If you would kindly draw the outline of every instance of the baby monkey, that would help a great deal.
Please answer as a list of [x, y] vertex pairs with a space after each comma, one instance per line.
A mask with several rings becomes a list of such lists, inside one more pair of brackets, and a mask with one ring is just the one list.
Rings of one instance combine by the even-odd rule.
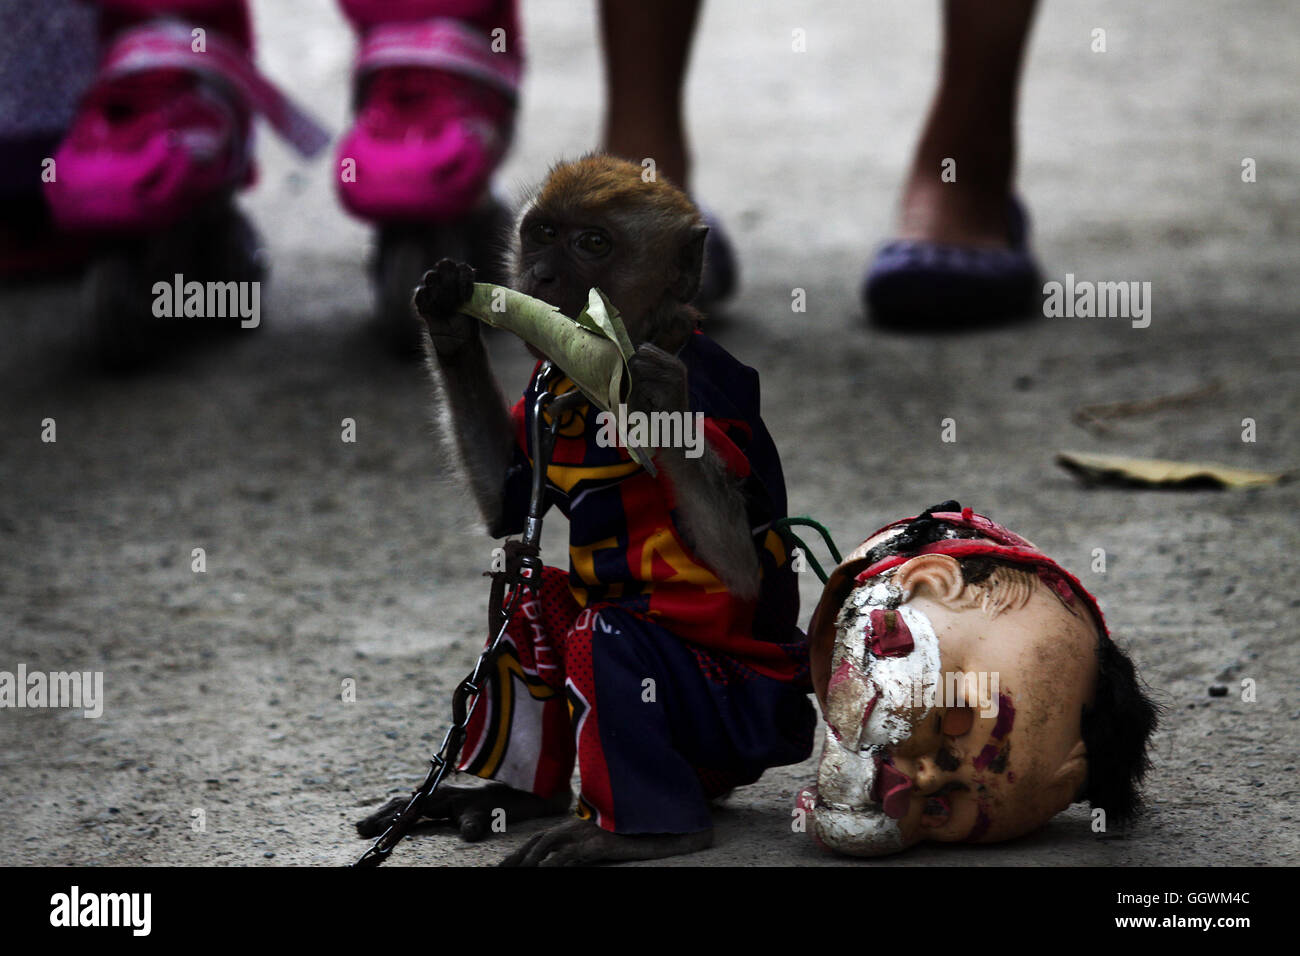
[[[545, 568], [510, 622], [488, 685], [471, 722], [458, 770], [492, 783], [442, 786], [422, 810], [425, 817], [450, 821], [468, 841], [496, 832], [495, 822], [565, 814], [572, 798], [569, 781], [576, 761], [581, 782], [575, 817], [529, 839], [504, 865], [559, 865], [650, 859], [697, 851], [712, 845], [711, 801], [776, 766], [803, 761], [811, 751], [813, 728], [806, 639], [796, 626], [798, 591], [785, 547], [770, 525], [787, 513], [781, 462], [759, 414], [759, 376], [699, 331], [700, 315], [690, 304], [700, 285], [707, 227], [686, 195], [663, 179], [645, 181], [640, 166], [601, 154], [555, 166], [518, 218], [511, 250], [513, 288], [577, 316], [597, 286], [621, 313], [631, 341], [629, 412], [703, 414], [703, 454], [668, 446], [650, 448], [657, 474], [642, 468], [624, 448], [599, 441], [595, 410], [584, 403], [563, 412], [546, 479], [546, 500], [570, 519], [570, 569]], [[559, 396], [575, 388], [559, 368], [546, 376], [540, 361], [522, 398], [510, 410], [492, 372], [477, 320], [458, 312], [475, 282], [471, 267], [444, 259], [425, 275], [413, 302], [428, 331], [426, 350], [447, 438], [492, 537], [522, 532], [535, 458], [530, 440], [534, 397], [546, 389]], [[363, 837], [381, 833], [406, 802], [398, 798], [357, 824]]]

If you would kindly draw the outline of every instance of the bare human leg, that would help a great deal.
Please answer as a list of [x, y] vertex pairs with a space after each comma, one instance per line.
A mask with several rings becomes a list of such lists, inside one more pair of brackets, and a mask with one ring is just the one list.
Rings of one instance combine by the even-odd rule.
[[600, 11], [607, 93], [604, 126], [604, 146], [608, 152], [637, 162], [653, 157], [658, 171], [683, 189], [689, 190], [689, 156], [682, 110], [682, 90], [700, 4], [699, 0], [657, 0], [652, 4], [633, 0], [602, 0]]
[[[944, 8], [944, 45], [938, 87], [917, 147], [901, 203], [899, 237], [964, 245], [1007, 248], [1008, 244], [1008, 202], [1014, 182], [1016, 108], [1023, 56], [1037, 0], [1009, 0], [993, 4], [972, 0], [946, 0]], [[941, 177], [945, 159], [955, 160], [956, 181], [946, 183]]]

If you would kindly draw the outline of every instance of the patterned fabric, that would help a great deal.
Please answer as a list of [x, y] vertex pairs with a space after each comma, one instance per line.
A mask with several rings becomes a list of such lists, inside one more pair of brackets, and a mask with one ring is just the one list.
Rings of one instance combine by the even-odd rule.
[[[708, 799], [757, 779], [766, 768], [799, 762], [811, 753], [816, 716], [809, 700], [807, 641], [797, 627], [798, 592], [786, 550], [770, 523], [786, 514], [784, 482], [777, 453], [760, 417], [758, 375], [698, 332], [678, 354], [688, 369], [691, 411], [704, 413], [704, 436], [741, 482], [763, 577], [758, 601], [742, 602], [697, 558], [678, 526], [672, 490], [663, 472], [651, 477], [623, 448], [598, 445], [595, 409], [582, 404], [562, 418], [547, 473], [546, 506], [556, 505], [570, 520], [570, 570], [547, 568], [508, 625], [505, 644], [470, 728], [459, 769], [548, 797], [564, 790], [576, 761], [581, 779], [578, 814], [619, 833], [695, 832], [711, 827]], [[518, 441], [505, 495], [501, 536], [523, 530], [532, 479], [531, 416], [540, 388], [561, 394], [575, 387], [557, 372], [553, 381], [539, 381], [540, 366], [514, 413]]]
[[[742, 602], [696, 557], [679, 529], [672, 488], [662, 470], [655, 478], [638, 465], [623, 447], [601, 447], [597, 442], [596, 408], [582, 404], [562, 421], [547, 474], [547, 506], [556, 505], [570, 521], [570, 588], [580, 608], [607, 601], [653, 621], [695, 646], [720, 653], [761, 674], [781, 680], [807, 681], [806, 639], [796, 626], [799, 591], [784, 543], [770, 525], [786, 513], [785, 487], [779, 457], [759, 414], [758, 375], [698, 331], [678, 353], [688, 370], [691, 412], [703, 412], [707, 442], [741, 481], [748, 517], [763, 574], [760, 596], [755, 605]], [[533, 400], [543, 386], [536, 371], [525, 394], [513, 411], [517, 435], [514, 463], [508, 475], [500, 536], [522, 532], [532, 479], [531, 423]], [[550, 385], [557, 395], [573, 388], [572, 383], [562, 378]]]
[[658, 625], [609, 601], [581, 609], [574, 599], [563, 570], [545, 568], [538, 588], [529, 591], [508, 626], [503, 646], [471, 722], [458, 769], [548, 797], [565, 789], [576, 759], [581, 779], [578, 815], [618, 833], [696, 832], [711, 827], [708, 800], [734, 787], [754, 782], [769, 767], [799, 762], [811, 752], [815, 716], [804, 689], [750, 672], [741, 683], [728, 683], [703, 673], [692, 650]]

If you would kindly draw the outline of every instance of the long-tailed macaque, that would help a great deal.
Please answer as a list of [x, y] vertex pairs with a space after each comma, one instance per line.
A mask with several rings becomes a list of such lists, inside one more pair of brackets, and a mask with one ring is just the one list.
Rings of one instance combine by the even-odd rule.
[[[577, 817], [539, 834], [504, 863], [558, 865], [655, 858], [696, 851], [712, 844], [709, 801], [758, 778], [765, 768], [800, 761], [809, 755], [815, 718], [808, 699], [807, 644], [795, 624], [798, 597], [789, 557], [770, 524], [787, 513], [780, 460], [759, 415], [758, 377], [699, 331], [700, 316], [689, 304], [700, 284], [707, 227], [683, 192], [626, 161], [597, 154], [556, 166], [519, 216], [512, 246], [513, 287], [576, 316], [598, 286], [620, 312], [634, 345], [628, 411], [677, 413], [704, 430], [695, 448], [654, 447], [655, 476], [637, 464], [624, 448], [597, 441], [596, 410], [585, 405], [564, 416], [547, 476], [548, 500], [569, 516], [571, 570], [547, 569], [512, 623], [493, 685], [478, 708], [458, 770], [494, 781], [486, 786], [444, 785], [423, 810], [429, 818], [450, 820], [469, 841], [489, 834], [494, 821], [563, 814], [571, 803], [570, 776], [576, 758], [581, 779]], [[559, 393], [574, 388], [560, 370], [540, 382], [542, 364], [512, 412], [493, 376], [476, 320], [458, 312], [475, 281], [472, 268], [444, 259], [425, 275], [413, 302], [428, 331], [427, 352], [445, 430], [490, 534], [499, 537], [521, 531], [534, 459], [527, 428], [532, 398], [543, 386]], [[362, 836], [381, 832], [401, 809], [399, 798], [357, 824]]]

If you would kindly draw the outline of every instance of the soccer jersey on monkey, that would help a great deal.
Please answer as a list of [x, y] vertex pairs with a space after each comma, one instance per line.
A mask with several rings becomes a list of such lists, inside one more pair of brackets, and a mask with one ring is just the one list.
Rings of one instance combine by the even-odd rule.
[[[570, 520], [570, 590], [581, 607], [611, 601], [705, 650], [718, 651], [755, 672], [786, 682], [807, 680], [806, 641], [796, 625], [799, 592], [784, 544], [770, 524], [787, 513], [784, 480], [777, 452], [759, 414], [759, 376], [697, 330], [677, 354], [687, 368], [690, 411], [704, 413], [704, 439], [739, 481], [762, 573], [761, 592], [756, 602], [739, 601], [693, 551], [679, 527], [671, 485], [663, 469], [653, 477], [620, 446], [603, 447], [598, 441], [597, 408], [583, 403], [562, 418], [547, 475], [545, 506], [556, 505]], [[505, 488], [501, 534], [521, 533], [527, 512], [532, 476], [531, 418], [534, 399], [547, 384], [556, 395], [571, 390], [574, 384], [556, 369], [549, 383], [540, 382], [540, 362], [524, 395], [512, 411], [517, 441]]]

